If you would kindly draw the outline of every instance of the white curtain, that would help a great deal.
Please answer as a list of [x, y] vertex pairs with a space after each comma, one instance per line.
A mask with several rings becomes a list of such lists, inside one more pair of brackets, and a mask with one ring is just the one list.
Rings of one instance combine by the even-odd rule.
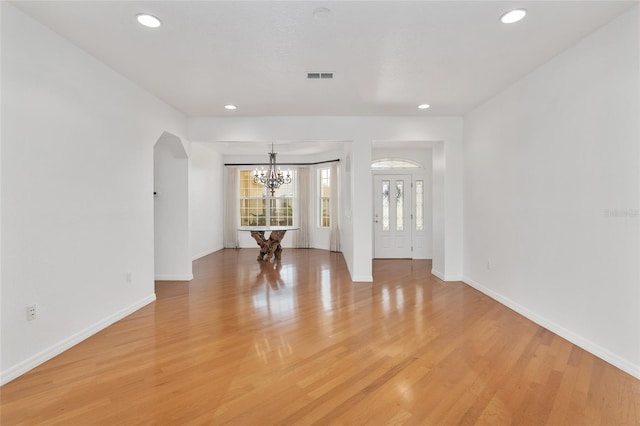
[[297, 190], [299, 215], [298, 213], [298, 220], [299, 230], [295, 231], [295, 248], [309, 248], [310, 223], [309, 219], [310, 213], [310, 205], [311, 201], [309, 195], [310, 191], [309, 178], [309, 167], [299, 167], [297, 170], [296, 182]]
[[339, 215], [338, 200], [339, 202], [339, 187], [338, 164], [337, 162], [332, 162], [330, 168], [331, 189], [330, 200], [330, 251], [339, 252], [341, 251], [340, 242]]
[[238, 201], [239, 183], [239, 170], [235, 167], [226, 166], [225, 171], [225, 185], [224, 189], [225, 193], [225, 208], [223, 233], [224, 245], [225, 248], [238, 248], [238, 209], [239, 205]]

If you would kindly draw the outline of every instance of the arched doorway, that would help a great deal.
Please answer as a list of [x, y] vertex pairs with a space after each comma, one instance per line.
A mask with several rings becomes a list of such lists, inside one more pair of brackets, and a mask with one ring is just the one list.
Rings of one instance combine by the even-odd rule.
[[189, 170], [188, 155], [180, 138], [164, 131], [154, 147], [154, 271], [156, 280], [187, 281], [193, 279], [189, 240], [189, 205], [188, 176]]

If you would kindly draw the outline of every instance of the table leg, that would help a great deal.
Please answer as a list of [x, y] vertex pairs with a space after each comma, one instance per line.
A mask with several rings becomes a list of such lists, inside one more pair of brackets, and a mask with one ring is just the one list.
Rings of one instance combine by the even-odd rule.
[[286, 231], [282, 230], [272, 231], [267, 242], [267, 248], [265, 260], [269, 262], [275, 253], [276, 259], [280, 259], [282, 250], [281, 245], [281, 241], [285, 235]]
[[257, 259], [259, 261], [263, 260], [263, 257], [265, 253], [264, 249], [266, 245], [267, 241], [267, 240], [264, 235], [265, 231], [251, 231], [250, 234], [256, 241], [258, 245], [259, 245], [261, 249]]
[[261, 248], [257, 261], [269, 261], [274, 255], [276, 259], [280, 259], [282, 250], [281, 241], [284, 237], [286, 230], [279, 230], [275, 231], [272, 231], [268, 239], [265, 238], [264, 231], [251, 231], [251, 235], [256, 241]]

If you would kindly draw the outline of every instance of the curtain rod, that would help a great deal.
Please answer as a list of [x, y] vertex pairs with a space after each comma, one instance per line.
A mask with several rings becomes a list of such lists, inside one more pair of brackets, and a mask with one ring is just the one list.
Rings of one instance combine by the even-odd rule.
[[[312, 165], [316, 165], [335, 162], [339, 162], [341, 159], [336, 159], [330, 160], [315, 162], [305, 163], [282, 163], [278, 162], [277, 165], [282, 166], [299, 166]], [[224, 166], [260, 166], [269, 165], [269, 163], [225, 163]]]

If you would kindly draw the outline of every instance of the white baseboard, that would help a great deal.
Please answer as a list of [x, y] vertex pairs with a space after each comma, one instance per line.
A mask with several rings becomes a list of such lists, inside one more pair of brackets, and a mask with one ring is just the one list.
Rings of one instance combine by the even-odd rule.
[[159, 275], [155, 275], [154, 280], [157, 281], [189, 281], [193, 280], [193, 274], [161, 274]]
[[204, 251], [206, 252], [201, 252], [192, 256], [192, 261], [194, 261], [206, 256], [214, 252], [215, 251]]
[[373, 282], [373, 276], [369, 275], [370, 276], [359, 275], [357, 276], [353, 276], [351, 280], [353, 282]]
[[463, 277], [458, 275], [446, 275], [434, 269], [431, 269], [431, 274], [437, 277], [443, 281], [448, 282], [458, 281], [462, 281]]
[[207, 256], [218, 251], [222, 250], [222, 248], [214, 248], [216, 249], [207, 250], [199, 253], [192, 256], [192, 261], [194, 261], [206, 256]]
[[156, 300], [155, 294], [152, 294], [125, 308], [82, 330], [27, 359], [10, 368], [0, 373], [0, 385], [4, 385], [32, 369], [56, 356], [102, 330], [114, 323]]
[[635, 364], [622, 358], [597, 344], [559, 325], [540, 316], [534, 312], [508, 298], [503, 296], [484, 286], [478, 282], [465, 276], [462, 280], [467, 284], [532, 321], [585, 350], [618, 368], [635, 377], [640, 379], [640, 364]]
[[440, 280], [445, 281], [445, 277], [444, 274], [434, 269], [432, 269], [431, 272], [431, 274], [435, 276], [440, 279]]

